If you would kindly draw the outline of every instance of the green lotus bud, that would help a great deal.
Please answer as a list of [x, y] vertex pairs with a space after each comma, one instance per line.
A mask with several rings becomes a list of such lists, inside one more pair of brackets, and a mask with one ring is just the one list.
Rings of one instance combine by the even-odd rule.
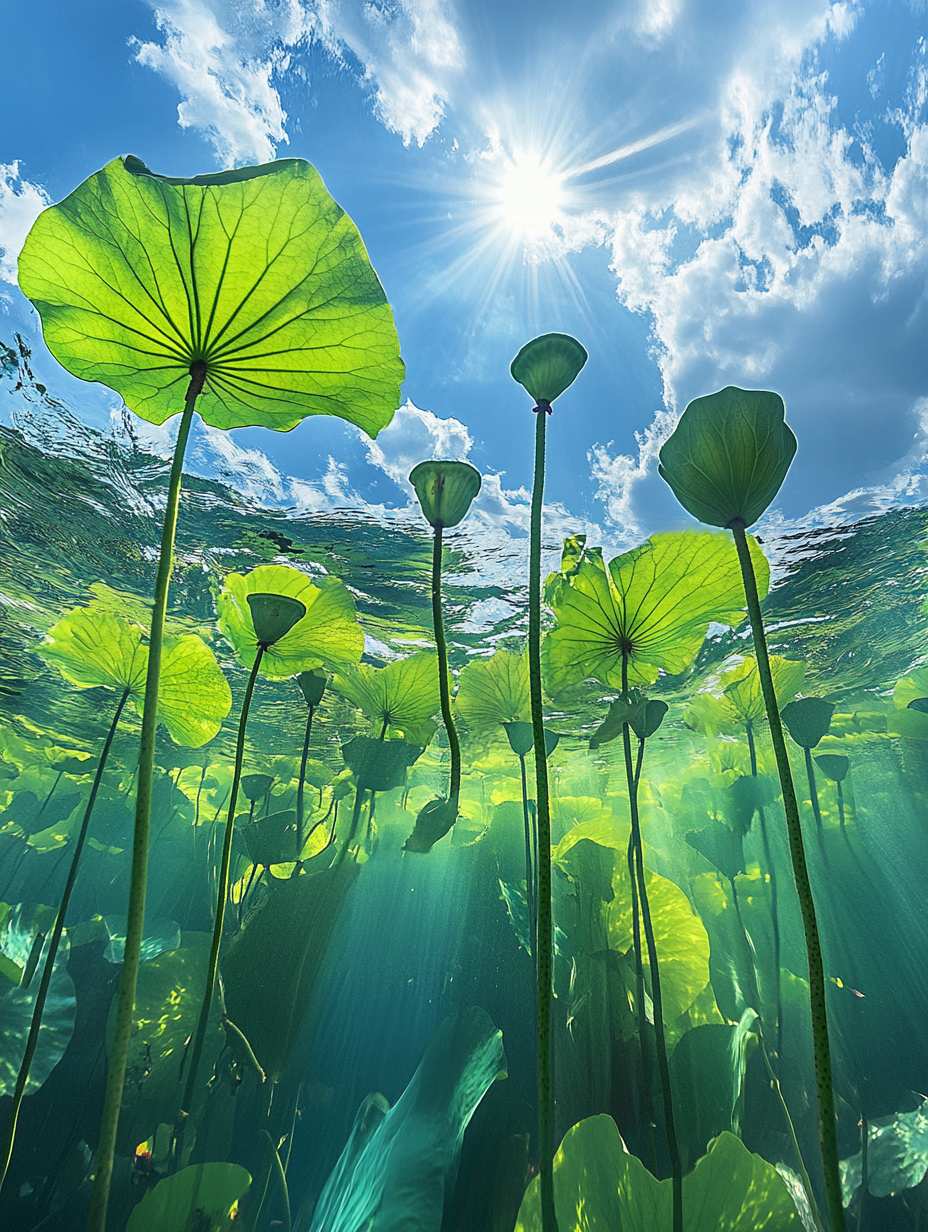
[[265, 797], [271, 789], [275, 780], [272, 776], [259, 773], [255, 773], [242, 776], [240, 785], [243, 794], [248, 800], [255, 802]]
[[479, 471], [467, 462], [430, 460], [419, 463], [410, 473], [409, 480], [413, 485], [426, 519], [433, 528], [447, 528], [457, 526], [468, 513], [472, 502], [480, 490], [482, 480]]
[[250, 610], [258, 644], [266, 649], [280, 640], [305, 616], [307, 608], [300, 600], [287, 596], [263, 593], [253, 593], [246, 596]]
[[327, 683], [326, 673], [318, 669], [312, 669], [301, 672], [297, 679], [301, 692], [308, 707], [315, 707], [319, 705], [324, 694]]
[[537, 337], [521, 348], [510, 367], [511, 374], [516, 381], [521, 384], [539, 405], [549, 405], [570, 386], [587, 361], [588, 355], [584, 347], [568, 334], [551, 333]]
[[820, 770], [827, 779], [839, 783], [846, 778], [849, 768], [849, 759], [846, 755], [838, 754], [822, 754], [814, 759]]
[[828, 732], [835, 706], [822, 698], [806, 697], [791, 702], [782, 709], [781, 717], [794, 741], [804, 749], [813, 749]]
[[776, 393], [727, 387], [716, 393], [692, 401], [685, 410], [675, 430], [660, 451], [659, 472], [686, 510], [705, 524], [727, 527], [738, 518], [749, 527], [764, 513], [778, 492], [797, 449], [796, 438], [784, 420], [785, 410], [782, 398]]

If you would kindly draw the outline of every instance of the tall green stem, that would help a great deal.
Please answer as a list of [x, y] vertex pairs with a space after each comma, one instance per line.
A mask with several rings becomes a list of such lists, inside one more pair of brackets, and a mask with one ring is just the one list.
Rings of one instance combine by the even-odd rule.
[[136, 810], [126, 936], [114, 1032], [97, 1150], [96, 1171], [88, 1218], [88, 1232], [105, 1232], [106, 1218], [121, 1103], [133, 1023], [136, 990], [144, 926], [148, 858], [159, 687], [165, 619], [170, 579], [173, 567], [174, 544], [182, 476], [182, 466], [197, 396], [202, 392], [207, 368], [202, 360], [191, 365], [191, 375], [173, 457], [154, 596], [140, 745]]
[[810, 800], [815, 818], [817, 831], [820, 836], [823, 832], [823, 826], [812, 757], [810, 748], [804, 748], [804, 759], [810, 793]]
[[[764, 807], [758, 807], [758, 813], [766, 864], [770, 879], [772, 920], [774, 951], [774, 971], [776, 986], [776, 1053], [778, 1065], [781, 1063], [783, 1022], [781, 983], [781, 939], [778, 908], [778, 886], [775, 866], [773, 860]], [[756, 778], [758, 774], [756, 749], [752, 721], [747, 721], [746, 728], [752, 776]]]
[[754, 642], [755, 652], [783, 796], [794, 881], [801, 911], [808, 961], [814, 1063], [818, 1103], [819, 1142], [831, 1232], [846, 1232], [839, 1168], [834, 1097], [832, 1082], [822, 952], [804, 846], [797, 800], [772, 677], [755, 576], [743, 520], [737, 517], [730, 525], [737, 548]]
[[441, 714], [448, 738], [451, 762], [450, 771], [449, 800], [456, 809], [460, 794], [461, 774], [461, 758], [460, 745], [451, 710], [450, 682], [441, 598], [442, 540], [442, 526], [434, 527], [431, 590], [433, 625], [438, 657]]
[[261, 662], [266, 647], [259, 643], [244, 695], [238, 729], [233, 776], [218, 879], [216, 910], [207, 973], [207, 979], [192, 1048], [178, 1121], [175, 1158], [182, 1161], [182, 1148], [186, 1122], [191, 1110], [195, 1093], [197, 1076], [204, 1045], [215, 985], [227, 901], [236, 805], [242, 770], [247, 719]]
[[626, 721], [623, 725], [623, 743], [630, 808], [632, 835], [635, 858], [639, 903], [648, 952], [649, 961], [658, 1069], [661, 1081], [666, 1137], [671, 1169], [672, 1189], [672, 1232], [683, 1232], [682, 1183], [682, 1163], [676, 1134], [668, 1058], [663, 1019], [662, 992], [656, 943], [646, 886], [638, 806], [638, 779], [633, 768], [630, 727]]
[[530, 813], [528, 797], [526, 767], [524, 755], [519, 755], [521, 783], [525, 858], [526, 886], [526, 902], [528, 918], [528, 933], [531, 955], [534, 959], [537, 952], [536, 930], [537, 926], [536, 907], [536, 891], [537, 873], [533, 839], [534, 831], [534, 821]]
[[306, 767], [311, 736], [315, 707], [309, 706], [302, 751], [297, 796], [297, 820], [298, 842], [297, 847], [298, 855], [302, 856], [304, 841], [304, 799]]
[[538, 858], [537, 951], [537, 1019], [540, 1176], [542, 1232], [557, 1232], [553, 1182], [554, 1136], [554, 1107], [552, 1033], [553, 987], [553, 940], [551, 830], [540, 654], [541, 622], [541, 525], [545, 472], [546, 419], [551, 407], [542, 402], [536, 407], [535, 453], [530, 528], [528, 657], [535, 763]]
[[76, 842], [67, 879], [48, 946], [42, 975], [35, 1002], [25, 1049], [16, 1081], [8, 1123], [0, 1144], [0, 1192], [6, 1177], [15, 1141], [18, 1118], [25, 1093], [32, 1061], [36, 1050], [44, 1010], [69, 904], [76, 879], [80, 860], [101, 781], [116, 730], [129, 694], [127, 687], [120, 698], [103, 747]]

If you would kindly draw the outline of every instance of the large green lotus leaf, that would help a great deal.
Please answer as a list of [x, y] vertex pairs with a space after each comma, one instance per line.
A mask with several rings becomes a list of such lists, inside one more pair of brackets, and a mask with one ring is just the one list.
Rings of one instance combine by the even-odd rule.
[[[623, 1232], [670, 1232], [672, 1225], [672, 1180], [657, 1181], [636, 1157], [626, 1152], [612, 1117], [602, 1114], [580, 1122], [567, 1132], [554, 1160], [555, 1200], [559, 1232], [596, 1232], [619, 1229]], [[749, 1151], [735, 1135], [724, 1132], [717, 1137], [691, 1173], [683, 1178], [683, 1232], [801, 1232], [802, 1224], [783, 1180], [773, 1166]], [[527, 1189], [517, 1219], [515, 1232], [542, 1232], [539, 1177], [535, 1177]]]
[[[659, 964], [665, 1021], [670, 1022], [686, 1011], [709, 982], [709, 939], [702, 921], [692, 910], [685, 894], [672, 882], [646, 869], [646, 882]], [[624, 953], [633, 947], [632, 899], [627, 864], [623, 854], [616, 859], [613, 880], [614, 900], [609, 904], [607, 918], [610, 948]], [[649, 965], [645, 960], [645, 976], [650, 981]]]
[[405, 781], [407, 769], [422, 755], [424, 747], [402, 740], [382, 740], [362, 735], [353, 738], [341, 747], [346, 764], [355, 776], [358, 790], [386, 791], [402, 785]]
[[50, 827], [58, 825], [69, 817], [81, 799], [80, 793], [54, 794], [51, 798], [39, 799], [33, 791], [16, 789], [9, 806], [0, 813], [0, 827], [11, 823], [15, 825], [29, 837]]
[[19, 257], [19, 284], [40, 312], [45, 339], [53, 355], [75, 376], [109, 385], [139, 416], [158, 424], [182, 409], [191, 363], [205, 360], [208, 375], [196, 409], [206, 422], [221, 429], [255, 424], [287, 431], [311, 413], [337, 415], [374, 435], [389, 422], [397, 406], [404, 372], [391, 310], [354, 224], [328, 194], [316, 170], [304, 160], [291, 159], [186, 180], [154, 175], [135, 157], [116, 158], [57, 205], [40, 214]]
[[521, 348], [511, 364], [510, 370], [513, 378], [525, 388], [536, 402], [551, 403], [571, 385], [589, 357], [584, 347], [570, 335], [558, 333], [550, 333], [535, 338]]
[[[132, 1036], [130, 1044], [125, 1095], [119, 1129], [121, 1146], [129, 1152], [160, 1123], [172, 1124], [177, 1113], [181, 1070], [187, 1041], [196, 1028], [207, 971], [210, 937], [204, 933], [184, 933], [180, 949], [162, 953], [140, 967]], [[219, 1028], [218, 1000], [213, 1006], [203, 1063], [205, 1072], [209, 1073], [225, 1039]], [[108, 1045], [115, 1029], [115, 999], [110, 1010], [107, 1037]]]
[[236, 1222], [234, 1212], [237, 1204], [251, 1186], [251, 1176], [242, 1166], [230, 1163], [212, 1162], [188, 1166], [174, 1175], [163, 1178], [143, 1198], [131, 1213], [126, 1232], [189, 1232], [193, 1228], [207, 1229], [211, 1232], [231, 1232]]
[[406, 741], [426, 745], [435, 732], [434, 716], [440, 705], [437, 654], [421, 650], [406, 658], [395, 660], [381, 669], [363, 664], [337, 676], [334, 683], [336, 690], [360, 709], [373, 724], [378, 735], [383, 729], [401, 731]]
[[[622, 688], [623, 649], [628, 650], [628, 683], [652, 683], [661, 670], [674, 675], [685, 671], [698, 653], [711, 622], [735, 626], [743, 619], [745, 599], [735, 545], [728, 535], [709, 532], [674, 532], [652, 536], [645, 544], [604, 564], [600, 548], [571, 550], [566, 572], [551, 575], [546, 585], [546, 599], [558, 617], [557, 627], [546, 636], [544, 651], [547, 687], [553, 693], [591, 677], [612, 688]], [[749, 541], [761, 598], [766, 594], [770, 569], [754, 539]]]
[[454, 709], [462, 721], [475, 733], [495, 732], [500, 724], [517, 721], [526, 722], [531, 720], [530, 688], [527, 657], [524, 655], [498, 649], [489, 659], [477, 658], [468, 663], [460, 673]]
[[[54, 915], [49, 909], [20, 904], [5, 913], [0, 941], [3, 956], [9, 960], [3, 967], [11, 977], [15, 968], [33, 976], [19, 986], [9, 978], [0, 979], [0, 1095], [13, 1095], [28, 1036], [44, 963]], [[42, 1018], [42, 1024], [26, 1087], [26, 1095], [38, 1090], [64, 1054], [73, 1033], [76, 1010], [75, 986], [67, 970], [70, 948], [69, 937], [64, 933], [59, 944]]]
[[912, 701], [928, 697], [928, 667], [917, 669], [897, 682], [893, 694], [894, 703], [897, 708], [906, 709]]
[[785, 410], [782, 398], [776, 393], [728, 387], [714, 394], [694, 400], [686, 408], [673, 434], [661, 448], [659, 471], [685, 509], [703, 523], [725, 527], [738, 517], [749, 527], [764, 513], [778, 492], [796, 452], [796, 438], [784, 420]]
[[908, 707], [904, 710], [898, 709], [890, 710], [886, 717], [886, 729], [889, 734], [916, 740], [928, 740], [928, 714], [914, 707]]
[[364, 646], [363, 634], [356, 618], [354, 599], [341, 581], [333, 577], [311, 577], [297, 569], [281, 565], [261, 565], [245, 575], [234, 573], [227, 575], [218, 602], [218, 623], [245, 667], [252, 667], [257, 651], [257, 640], [247, 600], [249, 594], [279, 594], [297, 599], [306, 607], [306, 613], [281, 639], [266, 650], [260, 668], [270, 678], [283, 679], [314, 666], [342, 669], [360, 659]]
[[[722, 701], [736, 723], [756, 722], [766, 717], [766, 712], [760, 677], [755, 659], [750, 656], [732, 671], [720, 674], [720, 683], [723, 690]], [[806, 665], [804, 661], [787, 660], [779, 656], [770, 656], [771, 674], [779, 707], [786, 705], [802, 687], [805, 677]]]
[[[107, 686], [121, 691], [126, 689], [138, 714], [143, 709], [148, 657], [143, 628], [93, 606], [74, 609], [48, 632], [48, 641], [37, 648], [39, 654], [57, 666], [63, 677], [80, 688]], [[197, 748], [215, 737], [231, 707], [231, 691], [210, 647], [195, 634], [164, 637], [158, 715], [176, 743]]]
[[243, 1032], [269, 1079], [276, 1080], [284, 1068], [298, 1039], [314, 985], [325, 958], [329, 940], [348, 892], [358, 873], [358, 866], [351, 861], [311, 874], [278, 882], [243, 930], [234, 937], [221, 961], [227, 1012], [231, 1021]]
[[300, 854], [297, 847], [298, 839], [295, 810], [285, 810], [242, 825], [239, 832], [253, 863], [264, 867], [296, 860]]
[[[885, 1197], [920, 1184], [928, 1172], [928, 1100], [923, 1100], [915, 1110], [870, 1122], [868, 1150], [868, 1191], [876, 1197]], [[849, 1203], [862, 1183], [862, 1157], [859, 1153], [840, 1163], [845, 1202]]]

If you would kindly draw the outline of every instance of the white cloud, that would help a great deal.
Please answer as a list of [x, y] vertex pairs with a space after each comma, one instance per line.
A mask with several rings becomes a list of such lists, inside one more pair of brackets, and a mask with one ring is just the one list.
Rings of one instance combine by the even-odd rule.
[[316, 0], [310, 11], [311, 32], [336, 56], [343, 57], [347, 52], [361, 64], [365, 82], [373, 89], [377, 114], [387, 128], [399, 134], [406, 145], [414, 142], [421, 147], [442, 119], [448, 100], [450, 87], [464, 69], [465, 56], [452, 5], [446, 0], [395, 0], [391, 3], [362, 0]]
[[52, 202], [43, 187], [22, 178], [18, 160], [8, 164], [0, 164], [0, 280], [16, 285], [17, 281], [17, 263], [19, 254], [27, 235], [39, 213]]
[[426, 459], [464, 460], [467, 456], [473, 443], [467, 428], [455, 418], [442, 419], [429, 411], [420, 409], [407, 399], [406, 403], [397, 410], [390, 424], [373, 441], [358, 430], [359, 438], [366, 444], [368, 461], [383, 471], [408, 494], [413, 493], [407, 477], [416, 464]]
[[133, 41], [138, 62], [165, 76], [179, 91], [178, 121], [182, 127], [196, 129], [206, 134], [214, 147], [217, 159], [224, 167], [272, 160], [279, 144], [287, 141], [286, 116], [272, 81], [275, 72], [286, 66], [286, 41], [300, 37], [302, 26], [292, 4], [270, 10], [259, 2], [229, 6], [216, 0], [150, 0], [164, 43]]

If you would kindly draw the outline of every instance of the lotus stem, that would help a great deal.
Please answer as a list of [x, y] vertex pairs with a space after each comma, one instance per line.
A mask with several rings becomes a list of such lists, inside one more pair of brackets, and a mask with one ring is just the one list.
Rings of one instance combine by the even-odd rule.
[[845, 828], [845, 810], [842, 784], [840, 780], [836, 782], [837, 796], [837, 804], [839, 815], [839, 822], [842, 830]]
[[297, 827], [298, 837], [297, 850], [300, 857], [302, 854], [304, 843], [304, 796], [306, 767], [311, 736], [315, 707], [309, 705], [303, 745], [297, 795]]
[[196, 1030], [177, 1125], [175, 1144], [175, 1158], [181, 1160], [185, 1126], [193, 1104], [197, 1076], [203, 1050], [216, 980], [228, 892], [236, 805], [242, 771], [247, 720], [257, 678], [266, 646], [259, 643], [244, 695], [239, 720], [233, 776], [218, 878], [216, 909], [207, 973], [207, 979]]
[[[682, 1180], [682, 1163], [676, 1134], [666, 1039], [664, 1029], [662, 995], [657, 949], [646, 886], [638, 804], [638, 779], [633, 768], [630, 727], [626, 721], [623, 725], [623, 744], [631, 817], [631, 835], [635, 859], [638, 897], [649, 960], [658, 1069], [661, 1081], [666, 1140], [671, 1169], [672, 1189], [672, 1232], [683, 1232]], [[640, 748], [638, 767], [640, 775], [642, 751]]]
[[286, 1232], [291, 1232], [292, 1224], [288, 1184], [284, 1167], [277, 1147], [269, 1132], [265, 1128], [264, 1133], [270, 1144], [277, 1167], [278, 1175], [281, 1185], [282, 1194], [284, 1201], [286, 1218], [284, 1227]]
[[461, 774], [461, 754], [459, 741], [451, 710], [450, 682], [441, 598], [441, 580], [443, 537], [441, 524], [434, 527], [431, 585], [431, 593], [433, 625], [438, 657], [440, 700], [441, 713], [448, 739], [451, 763], [450, 769], [449, 800], [456, 809], [460, 794]]
[[817, 832], [820, 837], [823, 833], [823, 825], [811, 752], [810, 748], [804, 748], [804, 758], [810, 793], [810, 800], [816, 823]]
[[861, 1181], [857, 1225], [857, 1232], [862, 1232], [864, 1225], [864, 1217], [869, 1185], [869, 1119], [866, 1113], [861, 1113]]
[[535, 454], [530, 526], [528, 657], [535, 763], [538, 858], [537, 951], [537, 1015], [540, 1184], [542, 1232], [557, 1232], [553, 1179], [554, 1141], [554, 1102], [552, 1036], [553, 986], [553, 937], [551, 831], [540, 653], [541, 621], [541, 525], [545, 472], [546, 420], [552, 408], [541, 401], [536, 408]]
[[202, 391], [206, 373], [205, 361], [197, 360], [190, 367], [190, 378], [173, 457], [155, 587], [141, 733], [135, 825], [125, 945], [112, 1046], [97, 1149], [96, 1171], [88, 1218], [88, 1232], [105, 1232], [107, 1208], [129, 1048], [133, 1029], [136, 988], [143, 938], [158, 702], [165, 618], [173, 560], [183, 461], [197, 397]]
[[[782, 1043], [783, 1021], [781, 982], [781, 939], [778, 910], [778, 886], [775, 866], [773, 860], [764, 807], [759, 807], [758, 813], [765, 859], [770, 880], [772, 925], [774, 950], [774, 968], [776, 991], [776, 1021], [775, 1028], [776, 1054], [778, 1065], [782, 1056]], [[746, 728], [752, 776], [756, 778], [758, 774], [755, 742], [752, 721], [747, 721]]]
[[757, 662], [783, 797], [794, 880], [800, 905], [808, 962], [814, 1062], [818, 1104], [819, 1143], [824, 1177], [826, 1200], [831, 1232], [846, 1232], [839, 1167], [834, 1096], [832, 1082], [823, 961], [814, 903], [805, 853], [798, 806], [770, 665], [755, 576], [743, 519], [737, 518], [730, 523], [738, 553]]
[[104, 743], [70, 864], [70, 868], [49, 942], [41, 979], [35, 1002], [25, 1049], [17, 1077], [7, 1126], [0, 1144], [0, 1192], [6, 1178], [14, 1146], [18, 1120], [38, 1039], [54, 966], [64, 928], [65, 920], [90, 822], [102, 778], [118, 724], [129, 695], [127, 687], [119, 700]]
[[534, 819], [530, 813], [527, 786], [527, 775], [524, 755], [519, 755], [521, 782], [525, 859], [526, 889], [526, 901], [528, 920], [530, 956], [534, 959], [537, 953], [536, 879], [537, 874], [533, 840], [534, 830]]

